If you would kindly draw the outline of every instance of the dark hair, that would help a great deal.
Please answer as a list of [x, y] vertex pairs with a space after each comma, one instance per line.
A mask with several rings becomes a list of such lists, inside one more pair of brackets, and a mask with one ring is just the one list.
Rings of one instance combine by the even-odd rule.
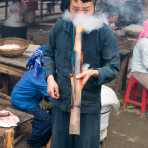
[[[93, 0], [81, 0], [83, 3], [88, 2], [93, 2]], [[76, 1], [78, 0], [74, 0]]]
[[[80, 0], [81, 1], [84, 3], [89, 2], [94, 2], [94, 0]], [[74, 0], [74, 1], [78, 1], [78, 0]], [[71, 1], [73, 0], [68, 0]]]
[[[84, 3], [90, 2], [94, 2], [92, 3], [96, 4], [96, 0], [79, 0], [81, 1]], [[70, 2], [73, 0], [67, 0], [67, 5], [69, 9], [70, 3]], [[74, 0], [74, 1], [78, 1], [78, 0]]]

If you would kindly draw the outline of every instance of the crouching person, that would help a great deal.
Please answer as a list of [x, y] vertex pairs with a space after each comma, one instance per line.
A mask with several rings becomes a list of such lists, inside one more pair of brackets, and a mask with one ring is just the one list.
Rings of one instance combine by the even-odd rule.
[[32, 124], [32, 132], [27, 142], [31, 147], [36, 148], [40, 148], [46, 145], [48, 142], [51, 136], [51, 126], [52, 128], [51, 119], [51, 109], [45, 110], [41, 109], [40, 104], [43, 99], [43, 97], [47, 97], [48, 100], [50, 100], [50, 96], [49, 98], [47, 94], [46, 72], [42, 66], [43, 66], [42, 60], [43, 52], [42, 48], [40, 48], [36, 50], [36, 51], [33, 55], [29, 60], [27, 65], [28, 69], [23, 75], [14, 88], [11, 95], [11, 102], [14, 107], [23, 111], [25, 111], [34, 115], [34, 118]]

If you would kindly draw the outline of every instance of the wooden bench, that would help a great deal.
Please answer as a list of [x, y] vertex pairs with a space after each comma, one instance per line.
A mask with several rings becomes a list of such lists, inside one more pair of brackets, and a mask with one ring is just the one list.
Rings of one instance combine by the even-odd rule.
[[33, 115], [21, 111], [13, 108], [14, 107], [11, 107], [9, 103], [7, 104], [4, 100], [0, 99], [0, 110], [4, 109], [9, 111], [13, 113], [14, 114], [19, 117], [20, 121], [21, 122], [19, 122], [17, 127], [5, 128], [0, 128], [0, 148], [13, 148], [15, 144], [16, 145], [25, 135], [25, 133], [21, 133], [21, 127], [25, 126], [26, 124], [28, 127], [28, 123], [32, 121], [33, 117]]

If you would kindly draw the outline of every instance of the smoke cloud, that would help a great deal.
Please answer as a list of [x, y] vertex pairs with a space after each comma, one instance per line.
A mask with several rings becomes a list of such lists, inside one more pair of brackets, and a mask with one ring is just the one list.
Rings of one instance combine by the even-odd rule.
[[63, 16], [64, 19], [68, 21], [71, 21], [74, 25], [75, 27], [80, 26], [84, 29], [85, 32], [89, 33], [94, 30], [96, 30], [100, 28], [105, 24], [103, 23], [108, 24], [108, 21], [105, 15], [99, 15], [95, 16], [97, 15], [90, 16], [83, 14], [79, 14], [77, 15], [73, 18], [69, 12], [70, 11], [66, 11]]
[[98, 12], [108, 14], [106, 15], [111, 16], [118, 15], [118, 21], [117, 25], [119, 26], [123, 26], [131, 24], [142, 24], [144, 19], [144, 4], [143, 0], [105, 0], [104, 2], [98, 3], [96, 4], [96, 8], [97, 14]]

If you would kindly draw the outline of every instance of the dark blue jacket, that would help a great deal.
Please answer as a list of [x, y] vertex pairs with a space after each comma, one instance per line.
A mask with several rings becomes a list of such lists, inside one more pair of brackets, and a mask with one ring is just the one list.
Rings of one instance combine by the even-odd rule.
[[[115, 36], [111, 30], [108, 26], [104, 25], [102, 28], [93, 31], [89, 33], [83, 33], [82, 38], [82, 48], [84, 56], [84, 63], [90, 64], [90, 67], [99, 70], [99, 74], [97, 78], [93, 77], [89, 79], [84, 88], [82, 94], [82, 99], [81, 112], [95, 112], [99, 111], [100, 107], [100, 97], [101, 85], [112, 80], [117, 74], [119, 70], [119, 55], [118, 48]], [[74, 36], [74, 32], [75, 34], [73, 23], [60, 19], [55, 25], [52, 29], [49, 34], [49, 44], [47, 54], [49, 58], [48, 63], [48, 73], [53, 74], [59, 86], [60, 90], [60, 96], [64, 101], [61, 105], [62, 108], [67, 111], [70, 109], [71, 101], [71, 89], [70, 74], [72, 71], [72, 64], [71, 59], [73, 51]]]

